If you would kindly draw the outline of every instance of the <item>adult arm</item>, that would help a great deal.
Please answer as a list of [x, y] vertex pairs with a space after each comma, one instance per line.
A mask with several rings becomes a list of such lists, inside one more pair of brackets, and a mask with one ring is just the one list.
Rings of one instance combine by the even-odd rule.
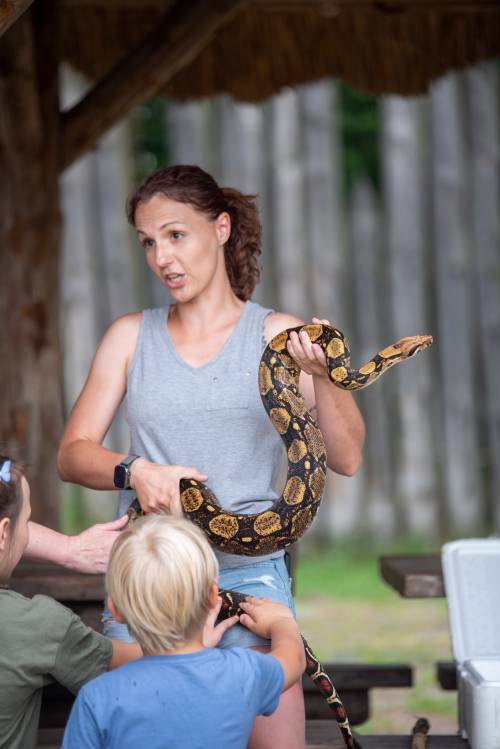
[[127, 370], [134, 352], [140, 324], [140, 314], [125, 315], [112, 324], [105, 334], [97, 350], [86, 382], [72, 410], [62, 437], [57, 456], [57, 467], [62, 480], [76, 483], [95, 489], [113, 489], [114, 466], [125, 457], [123, 453], [115, 452], [103, 447], [102, 443], [126, 391]]
[[77, 535], [66, 535], [33, 522], [29, 522], [29, 542], [24, 554], [25, 559], [54, 563], [77, 572], [86, 573], [105, 573], [109, 556], [114, 541], [126, 524], [128, 518], [124, 516], [112, 522], [95, 525]]
[[[113, 479], [115, 466], [126, 456], [103, 447], [102, 443], [126, 391], [127, 385], [127, 374], [135, 349], [140, 327], [141, 313], [123, 316], [112, 324], [104, 336], [96, 352], [87, 380], [71, 413], [62, 438], [57, 457], [57, 466], [61, 479], [96, 489], [114, 489]], [[180, 512], [179, 482], [182, 477], [205, 481], [208, 477], [193, 467], [157, 465], [142, 457], [131, 465], [131, 484], [136, 491], [143, 510], [147, 512]]]
[[[364, 421], [351, 393], [340, 389], [331, 382], [328, 376], [325, 356], [320, 346], [311, 342], [307, 333], [303, 332], [299, 336], [294, 332], [288, 345], [288, 351], [301, 368], [300, 389], [308, 408], [315, 411], [316, 420], [325, 440], [328, 466], [335, 472], [345, 475], [352, 475], [361, 467], [362, 457], [362, 450], [365, 434]], [[299, 318], [283, 313], [272, 313], [265, 321], [265, 337], [267, 342], [282, 330], [304, 324]], [[313, 318], [313, 322], [329, 324], [328, 321]]]

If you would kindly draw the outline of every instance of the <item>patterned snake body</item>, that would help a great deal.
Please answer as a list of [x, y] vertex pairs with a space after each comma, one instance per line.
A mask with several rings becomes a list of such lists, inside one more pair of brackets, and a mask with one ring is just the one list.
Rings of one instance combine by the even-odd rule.
[[[320, 345], [325, 354], [329, 377], [334, 385], [344, 390], [358, 390], [370, 385], [392, 366], [427, 348], [433, 341], [429, 335], [404, 338], [380, 351], [358, 370], [351, 367], [349, 347], [343, 333], [336, 328], [321, 324], [307, 324], [283, 331], [271, 340], [264, 351], [259, 368], [259, 388], [264, 406], [273, 425], [279, 433], [287, 451], [288, 471], [283, 493], [269, 509], [258, 514], [242, 515], [224, 510], [206, 485], [191, 479], [182, 479], [180, 483], [180, 498], [184, 514], [202, 529], [212, 544], [226, 552], [244, 555], [257, 556], [283, 549], [298, 540], [311, 524], [322, 499], [326, 476], [326, 451], [323, 438], [299, 391], [300, 368], [287, 351], [287, 342], [291, 332], [306, 331], [312, 342]], [[333, 710], [348, 749], [360, 746], [352, 736], [345, 710], [331, 681], [305, 640], [304, 641], [307, 663], [306, 671]], [[219, 619], [239, 613], [239, 604], [245, 597], [234, 591], [221, 591], [223, 603]], [[139, 502], [135, 498], [128, 511], [131, 520], [143, 514]]]
[[[285, 548], [299, 539], [311, 524], [322, 499], [326, 477], [326, 450], [322, 434], [306, 406], [299, 390], [300, 368], [288, 353], [286, 346], [290, 333], [306, 330], [312, 342], [319, 344], [325, 353], [329, 376], [333, 384], [344, 390], [356, 390], [366, 387], [374, 382], [393, 365], [410, 357], [429, 346], [432, 341], [431, 336], [416, 336], [403, 339], [379, 352], [359, 369], [351, 369], [349, 348], [343, 333], [335, 328], [320, 324], [308, 324], [283, 331], [271, 340], [264, 351], [259, 368], [259, 389], [264, 406], [273, 425], [280, 435], [287, 451], [288, 473], [282, 494], [269, 509], [257, 514], [237, 514], [223, 509], [214, 495], [207, 486], [193, 479], [182, 479], [180, 483], [180, 498], [184, 514], [202, 529], [213, 545], [228, 553], [255, 556], [272, 553]], [[135, 500], [130, 509], [130, 513], [140, 513], [140, 504]]]

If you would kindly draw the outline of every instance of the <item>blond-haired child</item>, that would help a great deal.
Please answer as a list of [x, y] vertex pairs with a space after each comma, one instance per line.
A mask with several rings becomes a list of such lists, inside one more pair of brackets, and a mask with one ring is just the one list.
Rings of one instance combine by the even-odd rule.
[[29, 486], [20, 465], [5, 457], [0, 457], [0, 749], [35, 749], [43, 685], [57, 681], [75, 693], [86, 682], [104, 672], [142, 654], [139, 646], [110, 640], [85, 625], [78, 616], [52, 599], [39, 594], [30, 599], [8, 589], [9, 580], [28, 543], [31, 508]]
[[[270, 715], [278, 705], [280, 693], [297, 681], [304, 669], [304, 652], [296, 622], [287, 606], [261, 599], [248, 599], [241, 622], [260, 636], [271, 640], [270, 654], [242, 648], [224, 649], [214, 648], [223, 630], [215, 631], [210, 647], [204, 646], [204, 630], [214, 622], [219, 608], [217, 580], [218, 566], [214, 553], [202, 532], [187, 520], [170, 516], [148, 516], [123, 532], [112, 549], [107, 575], [110, 608], [117, 620], [125, 622], [145, 653], [144, 657], [111, 673], [100, 676], [81, 690], [75, 703], [64, 736], [63, 749], [84, 749], [88, 747], [164, 749], [174, 747], [190, 749], [242, 749], [246, 747], [254, 719], [258, 715]], [[237, 620], [224, 622], [224, 630]]]

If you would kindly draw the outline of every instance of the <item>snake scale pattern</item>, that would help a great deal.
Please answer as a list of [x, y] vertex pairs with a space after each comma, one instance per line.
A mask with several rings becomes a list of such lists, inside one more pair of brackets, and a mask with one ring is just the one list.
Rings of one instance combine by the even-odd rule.
[[[304, 402], [299, 390], [300, 369], [287, 350], [287, 343], [291, 332], [306, 331], [312, 342], [320, 345], [325, 354], [329, 378], [334, 385], [344, 390], [358, 390], [369, 386], [391, 367], [425, 349], [432, 343], [432, 337], [427, 335], [404, 338], [380, 351], [357, 370], [351, 367], [349, 346], [343, 333], [337, 328], [321, 324], [307, 324], [285, 330], [272, 338], [263, 353], [259, 368], [259, 389], [264, 406], [273, 425], [280, 435], [287, 451], [288, 470], [283, 493], [269, 509], [258, 514], [242, 515], [224, 510], [208, 487], [196, 480], [182, 479], [180, 483], [180, 498], [184, 514], [202, 529], [213, 545], [229, 553], [256, 556], [283, 549], [298, 540], [312, 523], [322, 498], [326, 477], [326, 451], [322, 434]], [[331, 681], [304, 639], [307, 664], [306, 671], [333, 710], [347, 748], [354, 749], [361, 745], [353, 738], [345, 710]], [[224, 618], [238, 612], [238, 607], [243, 597], [234, 591], [222, 591], [223, 605], [219, 617]], [[128, 511], [131, 520], [143, 514], [139, 502], [135, 498]]]

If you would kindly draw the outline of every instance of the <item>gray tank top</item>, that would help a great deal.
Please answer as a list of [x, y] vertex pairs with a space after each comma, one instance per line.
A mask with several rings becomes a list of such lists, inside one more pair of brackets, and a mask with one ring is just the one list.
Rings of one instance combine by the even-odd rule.
[[[237, 513], [257, 513], [268, 509], [281, 492], [283, 480], [284, 447], [263, 406], [258, 387], [258, 367], [264, 346], [263, 329], [265, 317], [272, 311], [252, 302], [246, 302], [242, 314], [231, 335], [219, 353], [202, 367], [192, 368], [176, 352], [167, 327], [168, 307], [144, 310], [135, 352], [128, 373], [125, 413], [131, 435], [130, 454], [140, 455], [160, 464], [194, 466], [208, 476], [207, 484], [214, 493], [222, 507]], [[251, 564], [255, 558], [226, 554], [215, 549], [221, 568]], [[125, 512], [133, 496], [132, 492], [120, 492], [119, 515]], [[259, 556], [259, 560], [280, 557], [283, 551], [272, 554]]]

